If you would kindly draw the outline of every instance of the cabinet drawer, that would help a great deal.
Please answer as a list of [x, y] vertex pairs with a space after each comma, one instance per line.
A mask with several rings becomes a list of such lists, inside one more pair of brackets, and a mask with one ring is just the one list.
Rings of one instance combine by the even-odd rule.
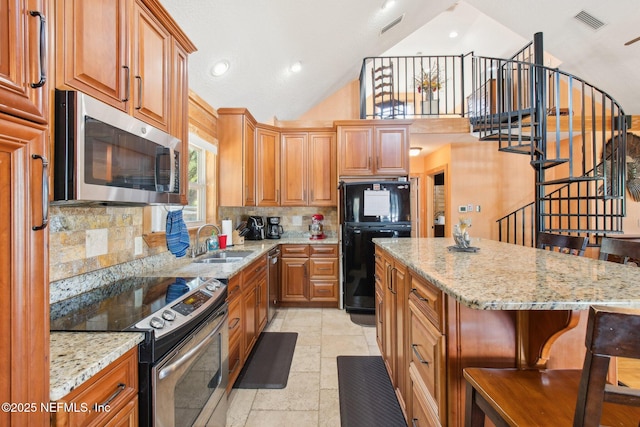
[[338, 259], [315, 259], [311, 258], [310, 261], [310, 279], [323, 278], [338, 279]]
[[[52, 424], [57, 426], [102, 425], [111, 418], [123, 407], [136, 398], [138, 389], [137, 383], [138, 379], [137, 372], [137, 347], [132, 349], [97, 374], [64, 397], [61, 401], [67, 403], [69, 407], [88, 407], [91, 411], [75, 411], [64, 413], [56, 413]], [[94, 409], [94, 405], [104, 405], [109, 405], [110, 411]]]
[[338, 249], [337, 245], [325, 244], [318, 244], [314, 245], [310, 245], [310, 257], [315, 258], [313, 257], [320, 258], [324, 257], [327, 258], [338, 258]]
[[267, 260], [266, 256], [263, 256], [257, 259], [248, 266], [243, 269], [243, 281], [242, 288], [244, 289], [252, 284], [255, 279], [266, 272]]
[[411, 276], [410, 299], [415, 302], [417, 306], [429, 320], [439, 331], [443, 331], [444, 298], [441, 290], [421, 277], [416, 275], [412, 270]]
[[310, 280], [310, 301], [337, 301], [337, 280]]
[[411, 382], [411, 388], [412, 412], [409, 416], [410, 425], [413, 427], [429, 427], [442, 425], [437, 414], [437, 407], [427, 393], [421, 380], [415, 368], [415, 365], [411, 364], [409, 371]]
[[241, 284], [242, 282], [241, 277], [241, 273], [229, 279], [227, 286], [227, 302], [231, 303], [232, 301], [236, 299], [242, 294], [241, 289]]
[[228, 308], [228, 330], [229, 328], [228, 336], [230, 342], [238, 337], [241, 337], [242, 331], [242, 313], [241, 298], [236, 298], [229, 303]]
[[298, 257], [305, 257], [305, 258], [309, 256], [309, 244], [286, 244], [281, 246], [281, 256], [285, 258]]
[[410, 313], [410, 320], [409, 353], [410, 362], [413, 363], [429, 394], [438, 405], [444, 401], [444, 363], [445, 359], [444, 348], [444, 336], [429, 323], [412, 299], [409, 303]]

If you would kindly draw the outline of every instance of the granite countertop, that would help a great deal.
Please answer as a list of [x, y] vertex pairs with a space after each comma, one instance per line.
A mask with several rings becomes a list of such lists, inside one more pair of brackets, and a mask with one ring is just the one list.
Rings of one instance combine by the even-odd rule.
[[478, 252], [451, 252], [446, 248], [454, 244], [453, 239], [447, 238], [375, 238], [374, 243], [385, 250], [426, 279], [466, 306], [476, 309], [493, 310], [539, 310], [586, 309], [592, 304], [615, 305], [640, 308], [640, 268], [604, 261], [553, 252], [490, 240], [473, 239], [471, 245], [480, 248]]
[[[165, 276], [200, 277], [212, 277], [220, 279], [227, 279], [233, 276], [256, 259], [262, 256], [275, 247], [281, 244], [338, 244], [338, 239], [334, 237], [330, 237], [320, 240], [311, 240], [307, 237], [298, 237], [294, 238], [286, 238], [269, 240], [251, 241], [245, 240], [245, 244], [227, 247], [226, 251], [252, 251], [254, 252], [240, 261], [229, 263], [194, 263], [193, 259], [186, 257], [175, 264], [162, 269], [156, 269], [143, 272], [140, 275]], [[197, 258], [207, 256], [202, 255]]]
[[[54, 401], [62, 398], [76, 387], [86, 381], [102, 369], [142, 341], [145, 334], [132, 332], [58, 332], [52, 331], [50, 335], [50, 399]], [[227, 248], [227, 251], [240, 250], [254, 252], [239, 262], [214, 264], [194, 263], [192, 259], [187, 257], [176, 259], [161, 268], [155, 267], [134, 272], [136, 276], [157, 277], [211, 277], [226, 279], [233, 276], [256, 259], [280, 244], [338, 244], [338, 239], [332, 236], [322, 240], [311, 240], [307, 237], [295, 237], [276, 240], [246, 241], [243, 245], [235, 245]], [[84, 280], [81, 276], [53, 283], [51, 287], [51, 302], [61, 302], [68, 298], [75, 288], [75, 293], [86, 292], [97, 287], [99, 280]], [[129, 266], [116, 266], [108, 271], [101, 280], [113, 280], [135, 269]], [[95, 272], [90, 276], [97, 276], [100, 272]], [[114, 271], [120, 267], [123, 271]]]
[[119, 332], [114, 333], [108, 332], [52, 332], [50, 338], [50, 401], [60, 400], [75, 388], [87, 380], [144, 340], [144, 334], [135, 332]]

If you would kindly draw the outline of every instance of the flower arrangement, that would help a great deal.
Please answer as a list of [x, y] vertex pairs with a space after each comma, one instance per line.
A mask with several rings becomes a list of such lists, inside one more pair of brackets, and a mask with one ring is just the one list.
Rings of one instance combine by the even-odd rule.
[[441, 89], [445, 81], [442, 77], [444, 74], [434, 63], [431, 68], [426, 72], [423, 68], [421, 71], [421, 76], [415, 79], [417, 83], [417, 87], [418, 93], [422, 93], [424, 91], [427, 95], [431, 92], [435, 92], [440, 89]]

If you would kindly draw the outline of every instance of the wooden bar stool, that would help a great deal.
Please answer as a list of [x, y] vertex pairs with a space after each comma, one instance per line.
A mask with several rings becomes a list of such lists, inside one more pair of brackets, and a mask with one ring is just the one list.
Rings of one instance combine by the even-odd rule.
[[603, 237], [601, 243], [599, 259], [622, 263], [627, 265], [630, 259], [636, 266], [640, 266], [640, 242], [636, 241], [618, 239]]
[[586, 338], [587, 351], [582, 370], [534, 370], [471, 368], [464, 369], [464, 376], [467, 382], [465, 409], [465, 427], [484, 426], [486, 416], [497, 426], [555, 426], [594, 427], [599, 425], [640, 427], [640, 389], [610, 385], [606, 381], [611, 356], [640, 358], [640, 310], [636, 309], [605, 307], [590, 307]]
[[588, 242], [588, 237], [575, 236], [555, 234], [543, 232], [537, 234], [537, 248], [583, 256]]

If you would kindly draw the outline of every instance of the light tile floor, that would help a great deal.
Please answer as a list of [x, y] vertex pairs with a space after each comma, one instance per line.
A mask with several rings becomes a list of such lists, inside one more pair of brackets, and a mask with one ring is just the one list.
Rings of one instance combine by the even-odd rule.
[[339, 309], [290, 308], [279, 310], [265, 331], [278, 332], [297, 332], [298, 336], [287, 387], [279, 390], [262, 390], [233, 389], [229, 396], [228, 404], [227, 427], [308, 427], [340, 427], [340, 419], [338, 393], [337, 364], [336, 357], [340, 355], [380, 355], [375, 336], [375, 327], [362, 327], [351, 322], [349, 314]]

